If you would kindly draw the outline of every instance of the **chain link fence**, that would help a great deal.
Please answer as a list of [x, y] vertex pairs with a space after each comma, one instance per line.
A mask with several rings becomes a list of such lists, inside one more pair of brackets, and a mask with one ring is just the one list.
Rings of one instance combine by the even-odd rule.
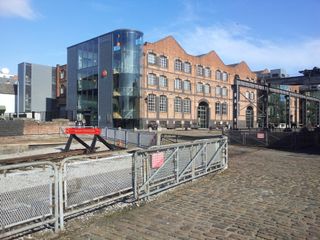
[[38, 162], [36, 163], [28, 163], [5, 166], [0, 166], [0, 217], [1, 223], [0, 238], [2, 238], [24, 231], [48, 224], [53, 224], [55, 231], [58, 231], [58, 172], [57, 168], [53, 163], [47, 162]]

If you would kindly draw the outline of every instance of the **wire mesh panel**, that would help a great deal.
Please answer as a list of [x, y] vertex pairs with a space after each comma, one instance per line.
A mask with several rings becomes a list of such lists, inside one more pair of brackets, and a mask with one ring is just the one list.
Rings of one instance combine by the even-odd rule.
[[161, 191], [181, 183], [205, 174], [208, 172], [219, 170], [227, 167], [227, 137], [223, 137], [218, 139], [204, 140], [196, 141], [192, 143], [175, 144], [168, 146], [156, 146], [144, 151], [136, 152], [134, 166], [135, 181], [135, 197], [142, 198]]
[[123, 194], [123, 196], [127, 196], [130, 191], [132, 195], [132, 154], [126, 155], [97, 159], [80, 159], [66, 160], [63, 169], [65, 209], [67, 212], [71, 209], [77, 211], [81, 211], [83, 207], [87, 207], [99, 200], [111, 200], [116, 196], [117, 198]]
[[55, 167], [55, 166], [50, 163], [39, 162], [39, 163], [20, 164], [9, 166], [4, 166], [0, 167], [0, 220], [1, 225], [0, 236], [7, 236], [11, 234], [14, 234], [20, 231], [33, 228], [48, 223], [56, 223], [56, 231], [58, 227], [58, 201], [58, 172]]

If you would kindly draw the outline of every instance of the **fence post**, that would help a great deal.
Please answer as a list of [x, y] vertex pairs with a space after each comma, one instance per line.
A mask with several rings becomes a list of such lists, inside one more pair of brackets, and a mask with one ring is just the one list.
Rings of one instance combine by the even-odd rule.
[[59, 217], [60, 229], [63, 230], [64, 230], [64, 205], [63, 188], [63, 179], [64, 181], [63, 174], [63, 170], [64, 164], [61, 164], [59, 168], [59, 180], [58, 184], [59, 188]]
[[138, 192], [137, 171], [136, 165], [137, 159], [137, 154], [138, 156], [137, 152], [135, 152], [132, 157], [132, 178], [133, 194], [134, 200], [138, 200]]
[[137, 142], [138, 147], [140, 147], [141, 141], [140, 137], [140, 133], [139, 131], [137, 136], [138, 138], [138, 142], [137, 140], [138, 144]]

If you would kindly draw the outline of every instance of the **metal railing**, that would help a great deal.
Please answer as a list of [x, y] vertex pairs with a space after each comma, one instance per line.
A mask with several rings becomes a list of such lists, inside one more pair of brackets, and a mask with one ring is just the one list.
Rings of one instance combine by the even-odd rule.
[[54, 224], [54, 229], [57, 233], [59, 227], [58, 220], [58, 171], [56, 165], [50, 162], [37, 162], [35, 163], [24, 163], [6, 166], [0, 166], [0, 218], [1, 222], [0, 237], [1, 239], [18, 233], [49, 224]]
[[64, 220], [102, 206], [107, 206], [119, 201], [130, 200], [131, 202], [136, 201], [212, 172], [228, 168], [228, 145], [226, 136], [214, 139], [200, 140], [193, 142], [162, 146], [155, 146], [148, 149], [138, 151], [133, 154], [119, 154], [109, 157], [96, 158], [85, 156], [68, 157], [58, 164], [49, 162], [25, 163], [0, 167], [0, 210], [1, 230], [0, 239], [31, 229], [49, 224], [54, 225], [55, 231], [64, 230]]
[[114, 145], [119, 145], [123, 147], [128, 147], [128, 144], [134, 145], [138, 147], [142, 147], [144, 148], [156, 145], [157, 138], [157, 134], [154, 132], [141, 132], [130, 130], [124, 129], [108, 128], [104, 128], [103, 131], [104, 138], [114, 143]]
[[187, 143], [164, 146], [156, 146], [146, 150], [136, 152], [134, 156], [134, 167], [133, 165], [135, 179], [134, 182], [135, 184], [134, 189], [135, 199], [140, 199], [167, 189], [182, 183], [204, 175], [211, 172], [227, 168], [228, 160], [228, 145], [226, 136], [218, 139], [200, 140], [191, 143]]

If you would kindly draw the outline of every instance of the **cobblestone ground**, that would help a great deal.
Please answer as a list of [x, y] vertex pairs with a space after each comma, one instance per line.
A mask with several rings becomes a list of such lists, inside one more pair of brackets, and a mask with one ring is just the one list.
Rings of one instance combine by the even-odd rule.
[[63, 240], [70, 239], [90, 239], [94, 240], [105, 239], [320, 239], [320, 155], [299, 154], [265, 149], [243, 148], [231, 146], [229, 168], [221, 174], [212, 174], [163, 194], [155, 200], [129, 210], [125, 210], [112, 214], [95, 214], [87, 220], [79, 219], [72, 220], [67, 223], [65, 232], [54, 238]]

